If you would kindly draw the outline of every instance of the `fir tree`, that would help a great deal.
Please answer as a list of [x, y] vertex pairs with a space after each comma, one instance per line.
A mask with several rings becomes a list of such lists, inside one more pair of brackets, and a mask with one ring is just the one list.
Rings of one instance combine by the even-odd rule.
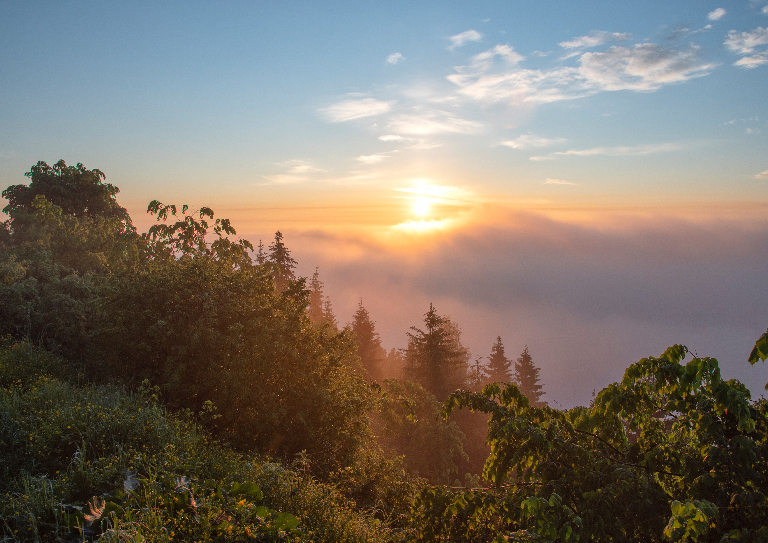
[[309, 285], [310, 289], [308, 313], [312, 323], [317, 323], [324, 320], [324, 308], [323, 283], [319, 278], [319, 270], [316, 268]]
[[438, 315], [431, 303], [429, 310], [424, 317], [425, 331], [413, 326], [408, 334], [408, 346], [405, 350], [406, 363], [405, 372], [406, 378], [421, 384], [441, 401], [445, 400], [449, 394], [455, 390], [466, 386], [469, 355], [468, 350], [460, 343], [460, 329], [449, 318]]
[[469, 367], [468, 384], [471, 391], [480, 391], [488, 379], [488, 369], [481, 363], [482, 357], [477, 357], [474, 363]]
[[386, 352], [381, 345], [381, 341], [378, 333], [375, 329], [375, 323], [372, 321], [368, 312], [363, 306], [361, 299], [357, 312], [354, 314], [351, 328], [358, 342], [358, 348], [357, 352], [365, 369], [367, 378], [373, 381], [379, 381], [381, 377], [382, 363], [386, 356]]
[[283, 234], [278, 230], [275, 234], [275, 241], [269, 246], [270, 252], [268, 258], [269, 261], [277, 266], [274, 278], [276, 283], [277, 288], [281, 291], [285, 289], [289, 281], [295, 280], [294, 269], [298, 263], [290, 256], [290, 252], [283, 242]]
[[529, 400], [531, 405], [539, 407], [546, 405], [546, 403], [539, 398], [545, 394], [542, 390], [543, 386], [539, 382], [539, 373], [540, 369], [533, 364], [527, 345], [515, 363], [515, 381], [520, 390]]
[[491, 353], [488, 359], [489, 363], [487, 368], [488, 378], [490, 382], [497, 382], [508, 383], [513, 381], [512, 371], [512, 361], [506, 358], [505, 353], [505, 348], [499, 335], [496, 342], [492, 347]]
[[327, 322], [334, 328], [338, 329], [338, 323], [333, 312], [331, 301], [330, 297], [326, 296], [323, 305], [323, 319]]
[[258, 246], [258, 251], [256, 256], [257, 262], [259, 265], [263, 265], [267, 260], [267, 256], [264, 250], [264, 246], [261, 240], [260, 239]]

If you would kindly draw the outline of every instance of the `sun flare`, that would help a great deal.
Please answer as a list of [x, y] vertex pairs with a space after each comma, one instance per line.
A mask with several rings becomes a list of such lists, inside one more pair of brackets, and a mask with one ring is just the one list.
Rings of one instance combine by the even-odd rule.
[[429, 214], [430, 208], [430, 202], [429, 198], [423, 197], [415, 197], [413, 204], [413, 209], [416, 215], [423, 217]]

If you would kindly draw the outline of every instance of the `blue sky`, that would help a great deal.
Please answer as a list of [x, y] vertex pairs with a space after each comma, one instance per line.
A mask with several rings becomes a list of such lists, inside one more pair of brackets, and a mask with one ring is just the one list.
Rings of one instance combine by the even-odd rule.
[[[496, 335], [507, 336], [513, 352], [529, 342], [555, 397], [572, 404], [641, 355], [656, 354], [665, 341], [697, 340], [702, 347], [730, 344], [723, 354], [741, 369], [738, 350], [768, 326], [763, 294], [754, 292], [768, 270], [762, 251], [768, 176], [768, 1], [688, 2], [352, 2], [32, 2], [4, 1], [0, 21], [0, 177], [3, 187], [26, 181], [22, 174], [39, 160], [77, 162], [103, 170], [140, 227], [148, 226], [144, 210], [149, 200], [210, 206], [255, 241], [281, 228], [308, 276], [318, 265], [342, 322], [349, 320], [359, 298], [369, 299], [387, 346], [404, 347], [405, 332], [435, 299], [462, 327], [474, 354], [486, 356]], [[568, 367], [585, 381], [576, 391], [560, 383], [557, 335], [583, 352]], [[679, 271], [688, 282], [646, 262], [684, 253], [689, 256]], [[649, 309], [651, 302], [690, 308], [659, 324]], [[599, 314], [607, 306], [622, 308], [617, 318]], [[641, 284], [655, 295], [627, 295]], [[534, 306], [538, 316], [525, 325], [524, 313]], [[524, 254], [533, 268], [521, 268], [515, 256]], [[593, 373], [583, 371], [584, 363], [601, 359]], [[419, 264], [402, 264], [416, 254], [427, 254]], [[452, 269], [472, 269], [471, 278]]]

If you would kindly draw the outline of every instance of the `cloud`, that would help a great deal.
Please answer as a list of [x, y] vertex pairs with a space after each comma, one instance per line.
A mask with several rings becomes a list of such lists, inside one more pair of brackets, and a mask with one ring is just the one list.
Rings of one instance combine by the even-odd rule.
[[544, 161], [552, 160], [555, 158], [551, 156], [532, 156], [528, 158], [530, 159], [529, 160], [537, 162]]
[[626, 33], [622, 33], [601, 31], [595, 31], [589, 35], [576, 38], [570, 41], [560, 42], [559, 45], [564, 48], [569, 49], [582, 49], [595, 47], [603, 44], [610, 40], [621, 41], [628, 39], [630, 35]]
[[767, 170], [755, 175], [754, 177], [758, 179], [768, 179], [768, 170]]
[[392, 64], [394, 65], [403, 60], [405, 60], [405, 57], [400, 53], [393, 53], [388, 56], [386, 60], [387, 63]]
[[761, 65], [768, 63], [768, 52], [763, 52], [753, 55], [744, 57], [734, 63], [735, 66], [739, 66], [744, 68], [749, 69], [755, 68]]
[[470, 65], [454, 67], [455, 72], [446, 78], [459, 87], [459, 93], [474, 100], [488, 103], [501, 102], [524, 104], [540, 104], [586, 97], [604, 91], [632, 90], [638, 92], [651, 92], [659, 89], [665, 85], [683, 82], [692, 78], [706, 76], [716, 65], [702, 63], [698, 57], [699, 47], [692, 45], [683, 50], [665, 47], [650, 42], [628, 47], [613, 46], [603, 52], [588, 52], [580, 55], [578, 67], [567, 66], [546, 70], [536, 70], [517, 68], [518, 58], [513, 66], [494, 66], [490, 60], [498, 56], [497, 47], [475, 57]]
[[[324, 234], [309, 234], [291, 244], [292, 253], [310, 274], [318, 265], [340, 321], [351, 318], [361, 297], [387, 347], [405, 347], [409, 326], [418, 325], [432, 301], [440, 314], [449, 315], [463, 328], [463, 340], [475, 356], [486, 356], [497, 336], [501, 336], [509, 353], [519, 353], [527, 344], [541, 370], [547, 398], [570, 406], [588, 404], [591, 391], [621, 378], [626, 367], [644, 356], [658, 356], [670, 345], [682, 343], [700, 354], [718, 357], [725, 378], [741, 378], [751, 370], [744, 354], [764, 330], [768, 293], [764, 287], [768, 266], [768, 220], [736, 220], [706, 213], [691, 221], [655, 210], [650, 214], [634, 216], [623, 209], [614, 216], [577, 224], [522, 212], [505, 212], [489, 206], [477, 210], [478, 220], [452, 229], [450, 234], [397, 231], [388, 246], [347, 232], [335, 237]], [[763, 391], [764, 369], [754, 372], [754, 392]]]
[[579, 74], [587, 85], [600, 90], [612, 91], [621, 90], [631, 90], [644, 92], [655, 91], [667, 84], [678, 83], [694, 78], [708, 75], [715, 65], [701, 63], [697, 55], [699, 48], [693, 44], [686, 50], [669, 49], [653, 43], [643, 43], [630, 48], [614, 46], [602, 53], [585, 53], [580, 60]]
[[359, 156], [357, 160], [366, 164], [373, 164], [378, 163], [388, 158], [388, 155], [384, 154], [373, 154], [375, 155]]
[[716, 21], [720, 19], [726, 14], [726, 10], [723, 8], [718, 8], [708, 14], [707, 18], [712, 21]]
[[762, 13], [764, 14], [768, 14], [768, 5], [767, 5], [762, 8]]
[[759, 27], [751, 32], [739, 32], [735, 30], [730, 31], [727, 38], [724, 43], [730, 51], [744, 55], [749, 54], [754, 52], [754, 48], [768, 43], [768, 28]]
[[656, 144], [633, 146], [599, 147], [581, 150], [571, 150], [552, 153], [555, 155], [562, 156], [593, 156], [597, 155], [614, 156], [638, 156], [682, 150], [683, 146], [679, 144], [668, 143]]
[[450, 50], [461, 46], [468, 42], [476, 42], [482, 40], [482, 34], [474, 30], [469, 30], [453, 36], [449, 38], [452, 43]]
[[378, 137], [378, 139], [382, 141], [391, 142], [395, 142], [393, 141], [399, 142], [404, 141], [404, 137], [397, 135], [383, 135]]
[[566, 142], [567, 140], [560, 138], [545, 138], [529, 134], [524, 134], [513, 140], [501, 142], [501, 145], [507, 146], [516, 149], [527, 149], [540, 148], [562, 143]]
[[551, 178], [547, 178], [544, 182], [544, 184], [563, 185], [578, 185], [575, 183], [559, 179]]
[[318, 172], [324, 170], [317, 168], [313, 165], [311, 161], [298, 159], [292, 160], [280, 163], [276, 163], [276, 165], [286, 167], [288, 168], [288, 173], [296, 174], [299, 173]]
[[318, 110], [331, 122], [342, 122], [365, 117], [378, 115], [388, 112], [391, 108], [391, 102], [380, 101], [373, 98], [363, 98], [359, 99], [351, 99], [343, 100], [325, 108]]
[[482, 128], [482, 124], [474, 121], [465, 120], [454, 116], [450, 113], [442, 111], [436, 111], [422, 114], [403, 114], [396, 116], [389, 122], [388, 127], [398, 132], [414, 135], [425, 135], [443, 133], [470, 134], [479, 132]]

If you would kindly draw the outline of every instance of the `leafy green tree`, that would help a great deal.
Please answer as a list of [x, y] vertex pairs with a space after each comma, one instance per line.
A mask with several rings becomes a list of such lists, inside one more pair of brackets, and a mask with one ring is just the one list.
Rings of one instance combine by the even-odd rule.
[[543, 387], [539, 382], [539, 375], [540, 369], [534, 365], [527, 346], [516, 361], [514, 379], [520, 390], [529, 400], [534, 405], [539, 407], [547, 404], [541, 400], [539, 399], [545, 394], [542, 389]]
[[115, 197], [120, 190], [113, 185], [103, 182], [105, 175], [98, 169], [89, 170], [79, 163], [75, 167], [67, 166], [63, 160], [59, 160], [54, 166], [49, 166], [41, 160], [25, 174], [31, 181], [29, 185], [11, 185], [1, 193], [10, 203], [2, 210], [11, 216], [11, 220], [15, 222], [22, 218], [21, 211], [31, 216], [35, 211], [34, 201], [39, 195], [59, 208], [64, 215], [70, 215], [80, 218], [84, 217], [108, 219], [114, 219], [122, 222], [127, 226], [131, 225], [130, 218], [126, 210], [118, 204]]
[[282, 233], [278, 230], [275, 234], [274, 242], [269, 247], [269, 252], [267, 260], [276, 266], [274, 273], [274, 277], [278, 290], [282, 291], [286, 288], [289, 282], [296, 279], [294, 272], [297, 262], [290, 256], [290, 252], [284, 244]]
[[381, 377], [382, 364], [387, 353], [381, 345], [381, 341], [378, 333], [375, 328], [375, 323], [371, 319], [369, 313], [362, 304], [362, 300], [360, 300], [358, 309], [354, 315], [350, 328], [354, 335], [358, 343], [357, 353], [360, 358], [368, 379], [374, 381], [379, 381]]
[[491, 382], [497, 382], [508, 383], [513, 381], [512, 369], [512, 361], [505, 356], [505, 349], [500, 336], [498, 336], [496, 341], [492, 347], [490, 356], [488, 358], [489, 362], [487, 366], [488, 380]]
[[[626, 370], [623, 380], [600, 391], [591, 407], [579, 407], [566, 411], [534, 406], [516, 386], [489, 385], [480, 393], [462, 392], [453, 394], [445, 409], [466, 408], [489, 413], [488, 440], [493, 450], [485, 465], [484, 476], [495, 485], [491, 490], [448, 494], [434, 490], [424, 491], [415, 505], [414, 520], [422, 539], [451, 536], [457, 541], [486, 541], [498, 537], [522, 540], [541, 538], [551, 541], [626, 541], [630, 542], [691, 541], [764, 541], [768, 536], [768, 404], [765, 400], [751, 401], [749, 392], [738, 380], [723, 381], [716, 359], [695, 357], [684, 364], [687, 348], [676, 344], [659, 357], [643, 359]], [[455, 520], [444, 525], [437, 521], [450, 516]]]
[[466, 456], [462, 447], [464, 436], [455, 422], [445, 420], [440, 417], [441, 403], [421, 385], [408, 381], [401, 382], [393, 379], [388, 379], [382, 384], [383, 395], [379, 410], [374, 416], [373, 429], [384, 449], [395, 455], [402, 455], [406, 469], [411, 473], [427, 479], [435, 484], [447, 484], [458, 471], [457, 462]]
[[439, 315], [431, 303], [430, 307], [424, 318], [424, 330], [413, 326], [408, 334], [408, 345], [404, 352], [406, 360], [405, 373], [406, 378], [419, 383], [439, 399], [446, 398], [454, 390], [465, 387], [467, 383], [469, 352], [460, 342], [460, 330], [450, 319]]
[[305, 450], [315, 474], [324, 475], [349, 463], [367, 434], [367, 412], [373, 399], [364, 382], [353, 373], [354, 347], [351, 335], [325, 327], [312, 326], [306, 312], [309, 292], [301, 280], [287, 282], [282, 292], [277, 291], [269, 267], [254, 265], [248, 255], [249, 243], [228, 239], [235, 231], [224, 219], [212, 222], [213, 212], [205, 207], [194, 213], [153, 202], [149, 209], [161, 222], [146, 235], [150, 259], [144, 267], [115, 285], [112, 295], [102, 306], [100, 320], [104, 323], [92, 347], [88, 373], [111, 380], [116, 375], [135, 385], [146, 379], [161, 387], [163, 397], [172, 407], [198, 413], [211, 401], [221, 417], [212, 422], [214, 432], [239, 448], [288, 457]]

